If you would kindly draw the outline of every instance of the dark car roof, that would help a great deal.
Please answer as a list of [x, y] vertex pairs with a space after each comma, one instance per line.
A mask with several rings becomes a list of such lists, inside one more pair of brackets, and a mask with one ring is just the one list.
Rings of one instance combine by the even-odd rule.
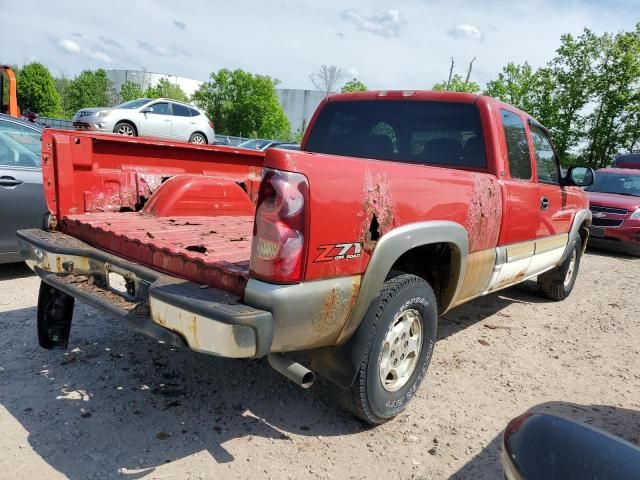
[[39, 131], [41, 131], [45, 128], [42, 125], [28, 121], [20, 119], [4, 114], [0, 114], [0, 120], [4, 120], [19, 124]]
[[601, 173], [613, 173], [633, 175], [635, 176], [640, 175], [640, 169], [628, 168], [606, 167], [608, 168], [603, 168], [596, 170], [596, 174], [600, 172]]

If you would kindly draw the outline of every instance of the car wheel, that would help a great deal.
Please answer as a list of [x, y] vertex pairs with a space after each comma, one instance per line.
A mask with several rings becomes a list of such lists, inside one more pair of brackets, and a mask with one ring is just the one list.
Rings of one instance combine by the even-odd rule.
[[563, 263], [553, 269], [538, 276], [537, 283], [543, 295], [551, 299], [558, 301], [566, 299], [569, 295], [574, 287], [578, 272], [582, 255], [581, 240], [578, 235], [571, 251]]
[[198, 144], [207, 144], [207, 138], [201, 133], [197, 132], [192, 134], [189, 140], [189, 143]]
[[113, 132], [121, 135], [130, 136], [137, 136], [137, 132], [134, 126], [127, 122], [118, 122], [115, 126]]
[[436, 338], [437, 326], [437, 306], [435, 296], [429, 284], [421, 278], [413, 275], [402, 274], [386, 281], [380, 294], [369, 309], [360, 327], [369, 330], [369, 341], [364, 351], [359, 370], [353, 385], [348, 389], [340, 392], [339, 399], [344, 406], [358, 417], [371, 424], [380, 424], [394, 417], [404, 410], [425, 376], [432, 354]]

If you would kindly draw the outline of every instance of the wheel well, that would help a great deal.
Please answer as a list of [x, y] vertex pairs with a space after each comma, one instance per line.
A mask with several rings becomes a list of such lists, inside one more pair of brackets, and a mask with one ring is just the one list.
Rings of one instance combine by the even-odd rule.
[[583, 222], [579, 229], [579, 234], [580, 236], [582, 253], [584, 253], [586, 249], [589, 236], [589, 224], [587, 221]]
[[198, 131], [192, 132], [190, 139], [194, 136], [192, 135], [198, 134], [202, 135], [205, 139], [208, 144], [209, 140], [207, 136], [204, 132]]
[[394, 264], [389, 274], [388, 279], [403, 273], [416, 275], [428, 282], [434, 291], [438, 304], [439, 313], [446, 310], [452, 301], [454, 296], [460, 274], [461, 264], [461, 256], [459, 250], [454, 244], [444, 243], [435, 243], [414, 248], [401, 255]]
[[131, 126], [136, 134], [137, 135], [138, 133], [136, 125], [131, 121], [129, 120], [119, 120], [114, 127], [114, 132], [115, 130], [117, 125], [123, 123], [125, 123]]

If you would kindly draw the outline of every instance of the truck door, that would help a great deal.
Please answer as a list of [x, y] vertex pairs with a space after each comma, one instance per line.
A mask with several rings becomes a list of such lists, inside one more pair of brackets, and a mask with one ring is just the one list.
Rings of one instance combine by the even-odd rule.
[[530, 262], [535, 250], [535, 241], [539, 218], [537, 207], [539, 193], [532, 166], [532, 159], [524, 120], [518, 113], [505, 109], [501, 109], [500, 114], [504, 135], [504, 147], [506, 148], [507, 168], [502, 176], [506, 201], [502, 228], [499, 240], [499, 257], [503, 258], [503, 264], [498, 272], [492, 277], [488, 289], [493, 290], [521, 280], [529, 269]]
[[530, 120], [529, 127], [531, 138], [531, 144], [535, 161], [538, 192], [538, 211], [539, 219], [536, 234], [536, 244], [535, 253], [529, 268], [528, 275], [535, 275], [555, 265], [561, 258], [567, 243], [570, 225], [576, 209], [576, 205], [567, 205], [567, 197], [560, 184], [560, 169], [559, 162], [551, 143], [545, 130]]

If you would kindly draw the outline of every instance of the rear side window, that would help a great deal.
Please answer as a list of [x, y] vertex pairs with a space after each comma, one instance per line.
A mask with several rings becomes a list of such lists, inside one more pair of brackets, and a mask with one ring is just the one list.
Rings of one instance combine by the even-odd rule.
[[328, 103], [321, 112], [307, 140], [306, 150], [312, 152], [431, 165], [444, 165], [458, 167], [486, 168], [486, 154], [479, 113], [474, 105], [465, 103], [395, 100], [370, 100]]
[[189, 108], [189, 113], [190, 111], [191, 116], [199, 116], [200, 114], [201, 113], [197, 110], [192, 108]]
[[174, 116], [180, 116], [187, 117], [191, 116], [189, 108], [183, 105], [173, 103], [172, 106], [172, 111]]
[[503, 109], [501, 113], [502, 122], [504, 130], [507, 148], [509, 168], [511, 177], [517, 179], [531, 179], [531, 162], [525, 128], [523, 121], [517, 114]]
[[41, 161], [40, 155], [41, 147], [41, 132], [13, 122], [7, 122], [0, 120], [0, 166], [7, 167], [40, 167]]

